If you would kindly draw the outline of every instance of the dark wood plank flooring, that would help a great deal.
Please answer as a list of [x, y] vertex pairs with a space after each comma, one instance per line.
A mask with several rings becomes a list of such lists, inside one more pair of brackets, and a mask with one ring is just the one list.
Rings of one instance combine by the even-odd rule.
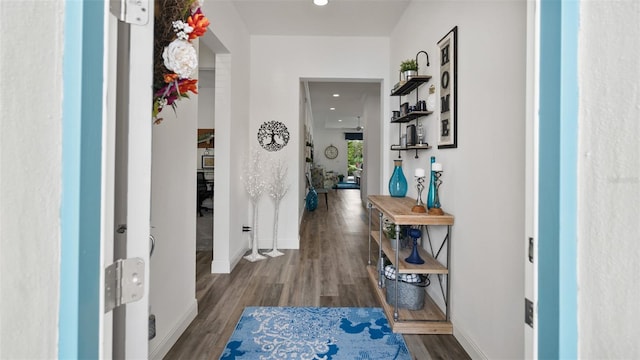
[[[320, 205], [316, 211], [305, 214], [300, 232], [300, 250], [282, 250], [286, 255], [253, 263], [242, 259], [230, 274], [210, 274], [211, 252], [198, 252], [196, 258], [196, 296], [198, 303], [198, 314], [164, 359], [218, 359], [246, 306], [314, 306], [379, 307], [367, 276], [366, 268], [368, 256], [368, 211], [359, 203], [360, 190], [331, 190], [329, 194], [329, 210]], [[414, 359], [469, 359], [468, 355], [452, 335], [403, 335]], [[377, 246], [372, 251], [377, 255]]]

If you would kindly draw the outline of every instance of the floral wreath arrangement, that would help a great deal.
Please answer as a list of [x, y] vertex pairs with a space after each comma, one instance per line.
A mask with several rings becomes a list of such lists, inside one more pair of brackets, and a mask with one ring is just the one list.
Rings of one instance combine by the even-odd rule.
[[197, 94], [197, 79], [191, 79], [190, 77], [198, 65], [198, 55], [191, 41], [205, 34], [210, 23], [201, 10], [201, 0], [158, 0], [156, 4], [156, 12], [154, 33], [155, 37], [154, 46], [153, 107], [152, 114], [154, 123], [159, 124], [163, 118], [158, 118], [158, 114], [167, 106], [171, 106], [175, 110], [177, 105], [176, 101], [182, 98], [189, 98], [188, 91]]

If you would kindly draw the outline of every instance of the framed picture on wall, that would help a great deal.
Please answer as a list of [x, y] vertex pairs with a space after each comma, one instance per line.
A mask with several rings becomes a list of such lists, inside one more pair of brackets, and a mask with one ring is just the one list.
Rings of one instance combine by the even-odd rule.
[[437, 43], [440, 50], [440, 116], [438, 146], [439, 149], [452, 148], [457, 148], [457, 130], [458, 126], [457, 119], [457, 25]]
[[202, 169], [214, 169], [215, 165], [215, 156], [213, 155], [202, 155], [202, 160], [201, 158], [202, 164]]
[[202, 128], [198, 129], [198, 134], [197, 147], [200, 148], [215, 148], [215, 129], [207, 129]]

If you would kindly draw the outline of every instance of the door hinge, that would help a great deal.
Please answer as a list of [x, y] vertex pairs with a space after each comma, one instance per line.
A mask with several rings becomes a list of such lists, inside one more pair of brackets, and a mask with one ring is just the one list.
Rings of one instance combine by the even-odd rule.
[[121, 305], [137, 301], [143, 297], [144, 293], [144, 279], [145, 265], [143, 259], [139, 258], [131, 258], [129, 259], [121, 259], [108, 266], [105, 271], [105, 307], [104, 312], [106, 313]]
[[154, 314], [150, 314], [149, 316], [148, 333], [148, 340], [151, 340], [156, 337], [156, 318]]
[[129, 24], [140, 25], [146, 25], [149, 20], [149, 0], [110, 0], [110, 10], [113, 15], [116, 16], [119, 20]]
[[529, 325], [532, 329], [534, 327], [533, 325], [534, 313], [533, 302], [525, 297], [525, 323]]
[[533, 237], [529, 237], [528, 252], [528, 258], [530, 263], [533, 263], [534, 261], [534, 241]]

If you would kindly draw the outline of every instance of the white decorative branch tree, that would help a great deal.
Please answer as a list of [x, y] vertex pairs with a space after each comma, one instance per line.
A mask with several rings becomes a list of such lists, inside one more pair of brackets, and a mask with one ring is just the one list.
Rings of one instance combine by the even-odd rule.
[[258, 253], [258, 208], [259, 202], [266, 188], [267, 183], [266, 182], [263, 173], [263, 161], [259, 151], [252, 148], [249, 161], [245, 161], [243, 178], [245, 189], [249, 196], [253, 210], [253, 226], [251, 231], [252, 247], [252, 253], [244, 257], [246, 259], [253, 262], [267, 258]]
[[273, 247], [271, 251], [265, 254], [274, 258], [285, 254], [277, 250], [278, 216], [281, 201], [289, 190], [289, 186], [286, 182], [288, 169], [286, 163], [279, 159], [272, 162], [272, 168], [271, 177], [267, 187], [268, 192], [274, 203], [275, 210], [274, 212], [273, 235]]

